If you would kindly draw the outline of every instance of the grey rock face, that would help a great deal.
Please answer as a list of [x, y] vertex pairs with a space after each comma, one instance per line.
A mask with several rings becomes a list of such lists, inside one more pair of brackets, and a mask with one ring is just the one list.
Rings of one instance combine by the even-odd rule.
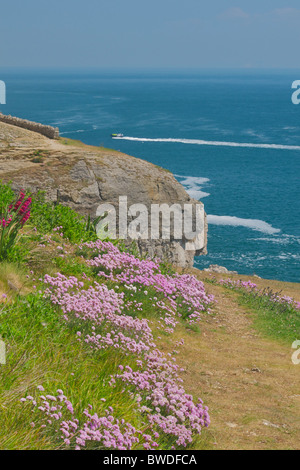
[[[82, 144], [71, 144], [64, 145], [64, 139], [58, 142], [39, 135], [40, 139], [37, 143], [37, 134], [18, 128], [18, 142], [22, 139], [22, 148], [14, 145], [14, 137], [15, 127], [0, 123], [0, 154], [0, 180], [5, 181], [12, 181], [15, 190], [30, 189], [33, 193], [39, 190], [45, 191], [46, 198], [51, 201], [58, 201], [72, 208], [82, 215], [89, 215], [94, 219], [100, 204], [110, 204], [118, 210], [120, 196], [127, 196], [129, 207], [133, 204], [144, 204], [150, 215], [151, 209], [151, 204], [180, 204], [182, 208], [186, 204], [192, 204], [194, 208], [198, 205], [202, 212], [203, 231], [198, 237], [196, 248], [186, 251], [186, 239], [176, 239], [172, 231], [170, 240], [157, 239], [137, 240], [137, 245], [140, 253], [144, 255], [157, 256], [181, 267], [191, 267], [195, 255], [206, 254], [207, 232], [206, 216], [201, 202], [191, 199], [184, 189], [171, 173], [148, 162], [110, 150], [86, 146]], [[33, 150], [41, 149], [41, 153], [46, 152], [41, 162], [36, 163], [32, 162]], [[6, 140], [1, 139], [2, 135], [6, 135]], [[20, 137], [20, 131], [25, 132]]]

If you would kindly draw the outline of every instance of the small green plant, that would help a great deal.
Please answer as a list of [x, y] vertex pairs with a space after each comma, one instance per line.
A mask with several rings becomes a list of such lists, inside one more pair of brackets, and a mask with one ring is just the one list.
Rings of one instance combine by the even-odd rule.
[[36, 157], [34, 157], [31, 161], [34, 163], [43, 163], [44, 161], [44, 159], [40, 156]]
[[61, 227], [64, 233], [65, 238], [69, 239], [70, 243], [78, 243], [82, 241], [96, 240], [97, 236], [94, 223], [86, 220], [83, 216], [79, 215], [70, 208], [57, 203], [45, 201], [45, 197], [43, 192], [36, 194], [32, 203], [31, 220], [31, 225], [38, 227], [40, 233], [46, 234], [51, 232], [54, 228]]

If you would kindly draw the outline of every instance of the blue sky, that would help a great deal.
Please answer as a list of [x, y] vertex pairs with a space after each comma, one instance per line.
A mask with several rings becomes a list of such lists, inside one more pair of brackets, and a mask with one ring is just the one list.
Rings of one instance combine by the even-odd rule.
[[0, 0], [0, 66], [39, 67], [128, 67], [213, 68], [297, 68], [299, 63], [298, 43], [300, 45], [300, 4], [299, 0], [140, 0]]

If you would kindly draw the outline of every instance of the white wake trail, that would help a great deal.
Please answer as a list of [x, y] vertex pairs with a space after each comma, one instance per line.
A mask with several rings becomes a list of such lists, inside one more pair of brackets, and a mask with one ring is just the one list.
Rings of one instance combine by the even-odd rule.
[[176, 143], [180, 143], [193, 145], [214, 146], [234, 147], [247, 148], [273, 149], [282, 150], [300, 150], [300, 146], [289, 145], [271, 144], [264, 144], [246, 143], [230, 142], [214, 141], [210, 141], [191, 139], [184, 139], [162, 138], [153, 139], [149, 138], [140, 138], [134, 137], [124, 136], [122, 137], [113, 137], [114, 139], [119, 140], [124, 140], [140, 142], [155, 142]]
[[281, 232], [281, 230], [274, 227], [268, 223], [264, 221], [256, 219], [246, 219], [232, 216], [207, 215], [208, 223], [214, 225], [218, 225], [238, 227], [243, 227], [258, 231], [267, 234], [272, 235]]

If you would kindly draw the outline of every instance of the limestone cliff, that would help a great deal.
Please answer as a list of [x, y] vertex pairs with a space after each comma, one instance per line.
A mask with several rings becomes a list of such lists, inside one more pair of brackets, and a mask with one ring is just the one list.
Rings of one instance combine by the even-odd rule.
[[[139, 202], [149, 208], [151, 203], [161, 204], [166, 203], [170, 205], [177, 203], [182, 205], [186, 203], [199, 204], [203, 207], [202, 203], [191, 199], [184, 189], [171, 173], [148, 162], [111, 150], [88, 146], [81, 143], [62, 139], [55, 141], [31, 131], [0, 122], [0, 179], [4, 182], [12, 181], [14, 189], [28, 188], [33, 192], [44, 190], [48, 200], [60, 202], [71, 207], [79, 213], [95, 218], [97, 209], [100, 204], [109, 203], [117, 207], [119, 200], [119, 196], [127, 196], [129, 205]], [[185, 240], [139, 240], [138, 244], [141, 254], [149, 253], [164, 258], [181, 267], [193, 266], [194, 255], [206, 254], [206, 239], [207, 227], [205, 213], [203, 219], [204, 229], [201, 235], [202, 240], [198, 250], [188, 251], [184, 250]]]

